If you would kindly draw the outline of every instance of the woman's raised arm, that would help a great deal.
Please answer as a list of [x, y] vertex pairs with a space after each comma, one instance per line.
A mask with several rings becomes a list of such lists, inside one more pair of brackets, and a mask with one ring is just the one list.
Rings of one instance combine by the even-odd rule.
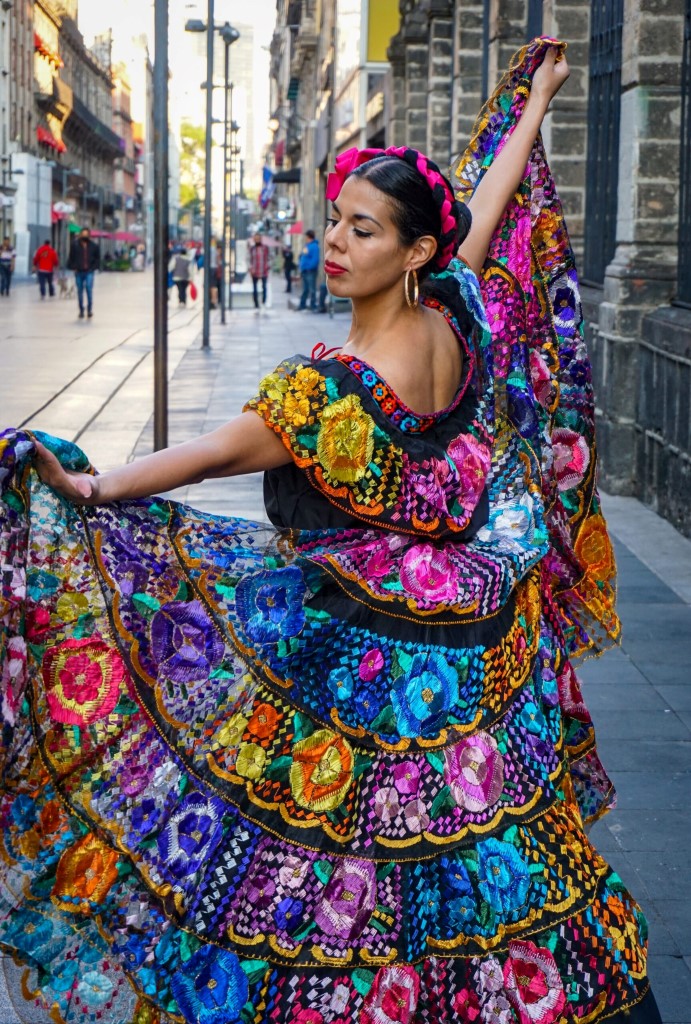
[[37, 441], [36, 468], [41, 480], [64, 497], [78, 504], [94, 505], [148, 496], [213, 477], [231, 476], [267, 470], [291, 462], [291, 456], [281, 441], [256, 413], [250, 411], [242, 414], [216, 430], [175, 447], [158, 451], [126, 465], [97, 476], [65, 470], [53, 453]]
[[468, 204], [473, 217], [471, 230], [459, 249], [460, 255], [478, 275], [487, 256], [492, 236], [510, 200], [518, 188], [550, 101], [569, 76], [569, 69], [565, 59], [557, 60], [557, 49], [551, 46], [546, 52], [543, 62], [534, 74], [530, 94], [520, 118], [509, 139], [484, 176]]

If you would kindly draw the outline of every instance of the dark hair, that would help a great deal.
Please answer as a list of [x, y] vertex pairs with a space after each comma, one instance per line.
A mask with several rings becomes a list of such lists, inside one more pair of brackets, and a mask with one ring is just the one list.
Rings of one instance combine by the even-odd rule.
[[[460, 203], [454, 203], [454, 229], [443, 233], [440, 207], [446, 196], [441, 183], [433, 190], [426, 178], [411, 164], [397, 156], [383, 155], [367, 161], [353, 171], [351, 175], [367, 180], [386, 196], [392, 211], [392, 219], [403, 247], [411, 245], [420, 237], [433, 236], [437, 242], [437, 253], [417, 272], [420, 281], [439, 268], [435, 258], [452, 242], [454, 249], [463, 241], [469, 231], [471, 220], [469, 211]], [[428, 161], [429, 167], [439, 171], [432, 162]], [[447, 181], [449, 192], [453, 195], [452, 187]]]
[[307, 229], [305, 232], [306, 237], [313, 239], [316, 237], [313, 229]]
[[44, 242], [44, 245], [50, 245], [50, 239], [46, 239]]

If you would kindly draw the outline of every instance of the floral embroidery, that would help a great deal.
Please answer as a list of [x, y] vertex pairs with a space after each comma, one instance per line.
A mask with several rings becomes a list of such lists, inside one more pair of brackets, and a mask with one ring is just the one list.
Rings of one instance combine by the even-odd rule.
[[397, 679], [391, 692], [391, 697], [399, 731], [402, 736], [434, 736], [446, 722], [447, 714], [458, 699], [458, 676], [455, 669], [451, 667], [442, 655], [432, 654], [416, 654], [406, 672]]
[[317, 453], [328, 477], [338, 482], [354, 483], [362, 478], [372, 458], [374, 449], [374, 422], [370, 416], [364, 412], [359, 397], [355, 395], [347, 395], [332, 404], [323, 411], [317, 441]]
[[509, 956], [504, 966], [504, 983], [509, 1000], [519, 1015], [521, 1024], [551, 1024], [559, 1018], [566, 1003], [566, 997], [559, 971], [551, 952], [547, 949], [536, 946], [533, 942], [516, 940], [509, 943]]
[[176, 971], [173, 975], [171, 986], [177, 1005], [187, 1024], [232, 1024], [240, 1019], [240, 1012], [247, 999], [249, 988], [246, 975], [241, 968], [238, 958], [229, 951], [206, 945], [196, 951], [186, 964], [184, 970]]
[[473, 812], [479, 812], [496, 803], [500, 796], [503, 788], [504, 776], [502, 755], [498, 751], [496, 742], [490, 734], [481, 731], [446, 749], [444, 774], [452, 795], [458, 804]]
[[178, 809], [172, 815], [157, 840], [158, 849], [166, 864], [167, 869], [174, 878], [181, 879], [196, 873], [209, 857], [220, 841], [223, 833], [222, 816], [223, 805], [216, 798], [206, 798], [198, 793], [192, 793], [183, 799]]
[[404, 589], [414, 597], [426, 602], [433, 603], [452, 602], [457, 597], [457, 587], [455, 574], [448, 553], [429, 544], [421, 544], [410, 547], [403, 557], [400, 573], [400, 578]]
[[375, 908], [376, 896], [376, 875], [375, 866], [370, 862], [347, 858], [339, 863], [328, 882], [323, 893], [322, 899], [315, 912], [315, 920], [324, 933], [348, 941], [353, 941], [362, 931]]
[[362, 1024], [412, 1024], [420, 993], [420, 979], [413, 967], [402, 966], [400, 967], [384, 967], [380, 969], [365, 1000], [360, 1020]]
[[478, 844], [479, 870], [479, 890], [493, 909], [504, 917], [524, 904], [530, 885], [530, 876], [526, 863], [512, 844], [494, 838], [490, 838]]
[[190, 683], [207, 679], [211, 670], [220, 664], [223, 654], [223, 646], [208, 616], [199, 601], [166, 603], [154, 616], [151, 623], [152, 653], [157, 662], [160, 675], [179, 683]]
[[293, 796], [298, 805], [317, 812], [333, 810], [340, 804], [351, 783], [354, 760], [352, 748], [344, 738], [326, 729], [321, 729], [293, 745], [292, 762], [290, 769], [290, 783]]
[[101, 903], [118, 877], [117, 864], [119, 859], [117, 852], [109, 848], [94, 834], [89, 833], [62, 854], [57, 867], [55, 882], [51, 896], [57, 904], [67, 910], [88, 912], [92, 904]]
[[121, 685], [125, 677], [125, 668], [119, 654], [99, 639], [70, 640], [46, 651], [43, 661], [43, 674], [46, 686], [46, 696], [52, 719], [66, 724], [82, 726], [104, 719], [113, 711], [118, 699]]
[[296, 566], [288, 566], [278, 570], [260, 572], [244, 578], [239, 583], [236, 594], [238, 614], [245, 625], [249, 638], [264, 643], [275, 643], [284, 638], [296, 636], [304, 626], [303, 600], [305, 593], [305, 583], [301, 572]]

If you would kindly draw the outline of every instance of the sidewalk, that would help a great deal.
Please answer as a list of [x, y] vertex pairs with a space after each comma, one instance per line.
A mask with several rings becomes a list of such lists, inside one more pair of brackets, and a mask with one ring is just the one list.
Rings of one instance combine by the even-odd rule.
[[[619, 569], [619, 604], [624, 636], [622, 645], [601, 658], [588, 660], [580, 668], [587, 701], [595, 719], [600, 754], [618, 790], [618, 807], [592, 829], [592, 840], [638, 898], [650, 921], [649, 972], [665, 1024], [691, 1024], [691, 820], [688, 813], [691, 787], [691, 543], [666, 522], [634, 499], [604, 495], [603, 505], [614, 539]], [[347, 338], [350, 316], [342, 312], [333, 317], [275, 309], [260, 318], [247, 310], [232, 312], [224, 329], [214, 324], [210, 352], [191, 347], [183, 358], [170, 385], [171, 444], [213, 428], [240, 412], [243, 402], [254, 393], [258, 380], [285, 358], [297, 352], [308, 355], [318, 341], [334, 347]], [[212, 513], [264, 519], [260, 476], [207, 481], [176, 493], [175, 497]], [[151, 450], [152, 424], [148, 424], [135, 449], [136, 456]]]

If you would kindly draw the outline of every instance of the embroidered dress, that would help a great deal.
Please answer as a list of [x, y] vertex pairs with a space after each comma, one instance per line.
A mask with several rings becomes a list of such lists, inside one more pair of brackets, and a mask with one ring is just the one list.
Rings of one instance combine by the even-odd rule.
[[[481, 283], [457, 260], [436, 281], [437, 304], [464, 345], [463, 379], [450, 407], [432, 416], [416, 416], [370, 366], [352, 357], [288, 359], [268, 376], [248, 405], [281, 437], [293, 460], [265, 477], [266, 504], [273, 526], [211, 516], [158, 498], [79, 509], [41, 485], [31, 466], [33, 435], [9, 431], [0, 439], [3, 752], [0, 944], [18, 963], [16, 996], [45, 1007], [55, 1021], [348, 1024], [435, 1024], [456, 1021], [532, 1024], [603, 1019], [638, 1004], [646, 995], [644, 918], [618, 877], [590, 845], [583, 828], [613, 802], [571, 661], [617, 639], [613, 557], [597, 500], [592, 406], [573, 259], [540, 145], [525, 183], [500, 228]], [[459, 174], [462, 189], [515, 120], [541, 45], [528, 50], [499, 93], [502, 115], [481, 129]], [[68, 465], [85, 470], [89, 462], [74, 445], [37, 434]]]

